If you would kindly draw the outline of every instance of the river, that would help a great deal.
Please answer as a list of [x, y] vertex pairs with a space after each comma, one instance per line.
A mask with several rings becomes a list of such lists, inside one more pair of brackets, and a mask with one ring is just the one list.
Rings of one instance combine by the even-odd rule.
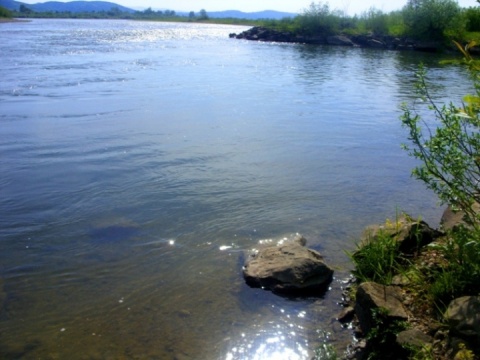
[[[342, 286], [352, 267], [345, 251], [352, 250], [364, 227], [405, 211], [437, 227], [442, 211], [433, 195], [409, 175], [415, 163], [400, 147], [407, 135], [400, 125], [400, 103], [413, 100], [414, 69], [424, 61], [436, 85], [432, 90], [439, 99], [461, 96], [466, 74], [457, 68], [439, 66], [437, 55], [352, 48], [252, 42], [230, 39], [227, 34], [247, 29], [240, 26], [97, 20], [34, 20], [26, 23], [0, 23], [0, 258], [0, 354], [6, 359], [309, 359], [314, 349], [326, 342], [340, 349], [352, 336], [335, 321]], [[329, 292], [323, 298], [289, 299], [246, 286], [241, 273], [245, 252], [268, 240], [276, 241], [302, 233], [311, 247], [321, 252], [336, 272]]]

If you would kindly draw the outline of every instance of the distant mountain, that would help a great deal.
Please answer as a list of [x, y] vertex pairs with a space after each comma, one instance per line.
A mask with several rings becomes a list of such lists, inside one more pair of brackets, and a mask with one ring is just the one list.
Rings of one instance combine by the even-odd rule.
[[19, 2], [11, 0], [0, 0], [0, 6], [1, 6], [10, 10], [18, 10], [21, 4]]
[[22, 4], [31, 9], [37, 12], [70, 12], [74, 13], [83, 12], [93, 12], [108, 11], [114, 8], [118, 8], [120, 11], [132, 13], [136, 11], [134, 10], [111, 2], [101, 1], [81, 1], [65, 2], [51, 1], [43, 3], [29, 4], [11, 0], [0, 0], [0, 5], [11, 10], [18, 10]]
[[40, 3], [35, 4], [28, 6], [33, 10], [39, 12], [53, 11], [64, 12], [70, 12], [74, 13], [79, 12], [93, 12], [108, 11], [114, 8], [118, 8], [120, 11], [125, 12], [133, 13], [135, 10], [119, 5], [115, 3], [103, 1], [78, 1], [66, 2], [48, 1], [50, 2]]
[[[121, 11], [131, 13], [135, 12], [136, 10], [122, 6], [112, 2], [102, 1], [76, 1], [68, 2], [50, 1], [42, 3], [30, 4], [23, 3], [19, 1], [9, 0], [0, 0], [0, 6], [17, 12], [22, 4], [36, 12], [66, 12], [77, 13], [110, 11], [113, 8], [117, 8]], [[294, 17], [298, 14], [293, 13], [281, 12], [272, 10], [268, 10], [257, 12], [243, 12], [235, 10], [231, 10], [214, 12], [207, 12], [208, 16], [212, 18], [234, 18], [254, 20], [261, 19], [281, 19], [287, 17]], [[188, 13], [176, 12], [180, 15], [188, 16]]]
[[281, 12], [272, 10], [268, 10], [257, 12], [250, 12], [248, 13], [235, 10], [231, 10], [215, 12], [207, 12], [210, 18], [236, 18], [253, 20], [262, 19], [280, 19], [288, 17], [294, 17], [299, 14], [293, 13]]

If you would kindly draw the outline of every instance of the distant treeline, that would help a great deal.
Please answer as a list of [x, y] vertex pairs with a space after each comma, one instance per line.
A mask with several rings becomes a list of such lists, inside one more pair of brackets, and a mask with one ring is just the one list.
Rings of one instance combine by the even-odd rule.
[[180, 17], [174, 10], [155, 11], [150, 8], [143, 11], [130, 12], [124, 11], [117, 7], [113, 7], [107, 11], [88, 11], [82, 12], [60, 11], [34, 11], [26, 5], [21, 4], [18, 11], [11, 11], [12, 17], [25, 18], [77, 18], [100, 19], [167, 19]]
[[81, 12], [65, 11], [35, 11], [23, 3], [16, 12], [0, 7], [0, 17], [29, 18], [61, 18], [84, 19], [121, 19], [142, 20], [161, 21], [198, 22], [207, 22], [233, 24], [261, 25], [261, 22], [252, 20], [231, 18], [225, 19], [211, 19], [204, 8], [197, 13], [191, 11], [187, 14], [180, 14], [172, 10], [164, 10], [156, 11], [149, 7], [143, 11], [123, 11], [117, 7], [113, 7], [107, 11], [85, 11]]
[[117, 7], [113, 7], [107, 11], [83, 11], [79, 12], [75, 11], [35, 11], [23, 3], [17, 11], [13, 10], [9, 10], [0, 6], [0, 18], [54, 18], [91, 19], [124, 19], [137, 20], [160, 21], [191, 22], [201, 22], [222, 24], [243, 25], [250, 25], [255, 26], [264, 24], [264, 20], [257, 20], [237, 18], [230, 17], [226, 18], [210, 18], [206, 10], [202, 9], [198, 13], [191, 11], [188, 13], [178, 13], [173, 10], [156, 11], [148, 8], [143, 11], [123, 11]]

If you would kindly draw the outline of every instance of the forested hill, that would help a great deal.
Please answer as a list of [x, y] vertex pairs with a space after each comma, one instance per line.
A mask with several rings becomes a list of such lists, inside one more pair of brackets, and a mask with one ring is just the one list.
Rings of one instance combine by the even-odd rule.
[[[0, 6], [13, 11], [19, 11], [22, 4], [23, 5], [34, 12], [82, 13], [97, 12], [106, 12], [111, 11], [113, 7], [123, 13], [134, 13], [136, 10], [122, 6], [112, 2], [102, 1], [79, 1], [67, 2], [51, 1], [33, 4], [28, 4], [12, 0], [0, 0]], [[229, 10], [225, 11], [208, 12], [209, 18], [230, 18], [254, 20], [263, 19], [280, 19], [288, 17], [294, 17], [298, 14], [269, 10], [254, 12], [244, 12], [236, 10]], [[176, 12], [181, 16], [188, 16], [188, 13]]]
[[132, 13], [136, 11], [134, 10], [111, 2], [101, 1], [81, 1], [65, 2], [51, 1], [42, 3], [28, 4], [17, 1], [9, 0], [0, 0], [0, 6], [4, 7], [10, 10], [19, 11], [21, 4], [36, 12], [69, 12], [73, 13], [92, 12], [96, 12], [109, 11], [113, 8], [118, 8], [121, 12]]

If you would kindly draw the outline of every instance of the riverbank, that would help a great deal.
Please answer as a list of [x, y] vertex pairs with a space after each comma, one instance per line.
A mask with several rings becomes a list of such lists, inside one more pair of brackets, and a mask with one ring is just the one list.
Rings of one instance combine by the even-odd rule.
[[[463, 229], [462, 216], [447, 209], [442, 218], [440, 229], [432, 229], [423, 221], [404, 215], [393, 221], [386, 220], [385, 224], [370, 227], [365, 230], [365, 234], [356, 251], [351, 254], [355, 267], [353, 271], [354, 279], [344, 292], [343, 306], [344, 310], [337, 316], [340, 322], [354, 329], [355, 340], [350, 349], [347, 359], [476, 359], [480, 349], [480, 298], [475, 286], [466, 290], [461, 296], [450, 290], [456, 284], [448, 284], [447, 279], [454, 281], [455, 277], [443, 276], [455, 272], [457, 264], [452, 262], [452, 256], [460, 258], [460, 251], [452, 237]], [[445, 292], [446, 297], [440, 298], [441, 290]]]
[[21, 22], [29, 22], [29, 20], [25, 20], [13, 18], [0, 18], [0, 23], [4, 23]]
[[313, 36], [299, 35], [286, 32], [281, 32], [267, 28], [258, 26], [245, 31], [239, 34], [231, 33], [230, 38], [269, 42], [298, 43], [320, 45], [327, 45], [344, 46], [393, 50], [407, 50], [429, 52], [436, 52], [442, 50], [441, 42], [422, 42], [403, 37], [397, 37], [386, 35], [375, 35], [371, 34], [355, 35], [349, 35], [343, 34], [331, 35], [321, 34]]

